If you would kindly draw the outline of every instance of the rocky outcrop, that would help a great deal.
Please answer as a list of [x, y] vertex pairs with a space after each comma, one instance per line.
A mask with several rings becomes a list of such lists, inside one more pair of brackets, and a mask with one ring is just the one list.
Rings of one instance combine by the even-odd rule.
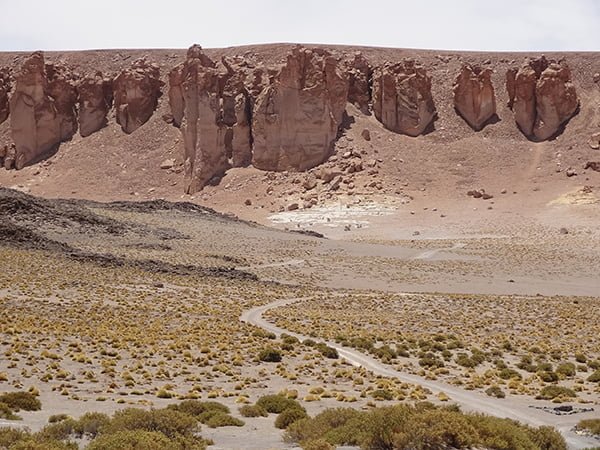
[[169, 100], [173, 117], [173, 123], [181, 129], [184, 142], [184, 164], [186, 176], [186, 191], [191, 193], [200, 189], [212, 180], [221, 176], [228, 168], [246, 165], [250, 163], [251, 155], [250, 107], [247, 92], [241, 79], [235, 77], [234, 70], [230, 67], [221, 69], [203, 53], [200, 46], [194, 45], [188, 51], [187, 60], [169, 73]]
[[57, 118], [59, 122], [59, 133], [61, 142], [70, 139], [77, 131], [78, 126], [77, 117], [77, 106], [78, 94], [76, 86], [77, 78], [75, 74], [65, 66], [60, 64], [46, 64], [46, 74], [48, 82], [47, 87], [49, 96], [53, 99], [57, 114]]
[[412, 60], [405, 60], [396, 64], [388, 64], [375, 70], [373, 77], [373, 110], [376, 118], [389, 130], [415, 137], [423, 133], [433, 122], [436, 112], [431, 92], [431, 80], [424, 68]]
[[158, 100], [161, 95], [161, 88], [163, 84], [160, 80], [159, 67], [155, 64], [151, 64], [146, 59], [142, 58], [135, 61], [130, 68], [123, 71], [116, 77], [113, 83], [115, 109], [117, 122], [125, 133], [129, 134], [133, 132], [149, 120], [158, 105]]
[[112, 106], [113, 95], [112, 88], [112, 83], [110, 79], [103, 77], [102, 72], [96, 72], [95, 74], [84, 77], [80, 82], [77, 87], [79, 99], [79, 129], [82, 137], [86, 137], [106, 126], [108, 122], [107, 116], [109, 111]]
[[578, 110], [579, 102], [574, 85], [571, 81], [570, 69], [564, 61], [548, 61], [544, 56], [538, 59], [529, 61], [517, 71], [513, 69], [507, 72], [507, 90], [509, 94], [509, 104], [515, 113], [515, 120], [523, 133], [530, 139], [540, 141], [549, 139], [560, 133], [565, 124]]
[[496, 102], [494, 88], [491, 80], [492, 70], [488, 68], [483, 69], [479, 66], [464, 65], [461, 70], [455, 81], [453, 90], [454, 96], [454, 105], [456, 110], [474, 130], [478, 131], [482, 129], [491, 118], [495, 116], [496, 112]]
[[19, 169], [41, 157], [56, 148], [61, 141], [68, 139], [75, 133], [77, 126], [75, 112], [76, 91], [73, 85], [72, 77], [64, 67], [56, 65], [45, 65], [43, 52], [34, 52], [23, 64], [21, 70], [16, 76], [16, 86], [10, 101], [10, 120], [12, 137], [15, 144], [14, 168]]
[[11, 88], [10, 76], [10, 72], [8, 68], [1, 68], [0, 71], [0, 124], [4, 122], [8, 118], [9, 114], [9, 95]]
[[371, 85], [373, 73], [373, 69], [361, 52], [356, 52], [351, 60], [346, 61], [346, 69], [348, 76], [349, 84], [348, 97], [348, 101], [357, 107], [365, 114], [370, 114], [369, 107], [371, 99]]
[[330, 155], [341, 125], [348, 95], [348, 78], [338, 62], [328, 52], [318, 49], [311, 50], [296, 46], [288, 56], [285, 64], [259, 96], [253, 111], [252, 127], [253, 137], [253, 165], [259, 169], [279, 171], [288, 170], [306, 170], [320, 164]]

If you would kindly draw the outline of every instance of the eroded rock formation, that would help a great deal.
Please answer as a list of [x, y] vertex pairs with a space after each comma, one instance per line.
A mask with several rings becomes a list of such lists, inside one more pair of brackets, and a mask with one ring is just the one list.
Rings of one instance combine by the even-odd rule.
[[464, 65], [461, 70], [455, 81], [453, 90], [454, 96], [454, 105], [457, 111], [473, 129], [480, 131], [485, 125], [496, 113], [496, 103], [495, 94], [491, 79], [492, 71], [490, 68], [483, 69], [479, 66]]
[[423, 133], [433, 122], [436, 112], [431, 92], [431, 80], [424, 68], [412, 60], [405, 60], [396, 64], [388, 64], [375, 70], [373, 78], [373, 110], [376, 117], [385, 127], [392, 131], [415, 137]]
[[77, 87], [79, 98], [79, 129], [82, 137], [86, 137], [106, 126], [108, 122], [107, 117], [109, 111], [112, 105], [113, 96], [112, 87], [112, 81], [104, 77], [101, 72], [96, 72], [95, 74], [84, 77], [80, 82]]
[[70, 138], [75, 133], [77, 126], [75, 113], [76, 91], [74, 87], [72, 78], [67, 69], [59, 65], [45, 65], [43, 52], [34, 52], [23, 64], [21, 70], [16, 76], [16, 86], [10, 101], [10, 114], [11, 132], [15, 147], [14, 167], [18, 169], [35, 160], [52, 150], [62, 141]]
[[186, 192], [196, 192], [216, 177], [220, 177], [229, 167], [248, 165], [251, 158], [251, 140], [248, 95], [242, 82], [234, 77], [234, 70], [230, 67], [221, 69], [203, 53], [200, 46], [194, 45], [188, 51], [186, 61], [171, 71], [169, 75], [169, 100], [175, 125], [180, 127], [184, 141], [184, 163], [186, 175]]
[[10, 72], [8, 68], [1, 68], [0, 71], [0, 124], [4, 122], [8, 118], [9, 114], [9, 95], [11, 87], [10, 78]]
[[348, 75], [349, 84], [348, 101], [356, 106], [365, 114], [370, 114], [369, 107], [371, 99], [371, 85], [373, 73], [373, 69], [361, 52], [356, 52], [351, 60], [346, 62], [346, 68]]
[[133, 132], [150, 119], [158, 104], [158, 100], [161, 95], [161, 88], [163, 84], [160, 79], [159, 69], [158, 65], [149, 63], [146, 59], [142, 58], [135, 61], [130, 68], [123, 71], [116, 77], [113, 83], [114, 97], [114, 102], [116, 110], [116, 118], [117, 122], [125, 133], [129, 134]]
[[254, 140], [253, 151], [253, 165], [259, 169], [279, 171], [288, 170], [306, 170], [320, 164], [329, 156], [341, 125], [348, 95], [348, 78], [338, 62], [328, 52], [318, 49], [311, 50], [296, 46], [287, 57], [286, 65], [272, 78], [270, 85], [259, 95], [253, 110], [252, 132]]
[[70, 139], [77, 131], [78, 124], [77, 119], [77, 107], [78, 93], [76, 88], [77, 78], [70, 69], [63, 65], [59, 64], [46, 64], [46, 74], [48, 82], [47, 87], [49, 96], [53, 99], [56, 110], [59, 123], [59, 131], [60, 141], [64, 141]]
[[509, 94], [509, 104], [514, 112], [516, 122], [521, 130], [528, 138], [541, 141], [551, 138], [560, 132], [563, 127], [577, 111], [579, 103], [575, 88], [571, 80], [570, 70], [566, 62], [548, 61], [544, 56], [538, 59], [529, 61], [517, 71], [513, 69], [507, 72], [507, 90]]

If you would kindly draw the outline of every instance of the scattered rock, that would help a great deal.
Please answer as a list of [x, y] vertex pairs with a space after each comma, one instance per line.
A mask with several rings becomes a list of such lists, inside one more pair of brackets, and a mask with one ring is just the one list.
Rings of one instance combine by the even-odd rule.
[[433, 121], [436, 113], [431, 91], [431, 80], [423, 67], [412, 60], [406, 60], [392, 65], [388, 64], [375, 70], [373, 81], [373, 108], [375, 116], [385, 127], [392, 131], [415, 137], [423, 133]]
[[570, 168], [568, 168], [565, 173], [566, 173], [566, 176], [569, 177], [577, 176], [578, 175], [576, 171], [574, 169]]
[[250, 199], [246, 199], [244, 203], [246, 206], [250, 206], [252, 205], [252, 201]]
[[559, 232], [561, 233], [559, 234], [565, 235], [569, 234], [569, 232], [567, 228], [563, 227], [561, 228], [560, 228]]
[[372, 140], [371, 139], [370, 131], [367, 129], [363, 129], [362, 133], [361, 131], [361, 136], [362, 136], [364, 140], [368, 141]]
[[596, 161], [589, 161], [585, 164], [584, 169], [585, 170], [590, 169], [597, 172], [600, 172], [600, 162]]
[[286, 208], [287, 211], [291, 211], [298, 210], [299, 208], [299, 204], [297, 203], [290, 203]]
[[593, 78], [594, 83], [599, 83], [600, 81], [600, 73], [594, 73]]
[[163, 169], [170, 169], [174, 167], [175, 163], [175, 159], [174, 159], [170, 158], [172, 159], [166, 159], [160, 164], [160, 168]]
[[600, 132], [596, 133], [594, 133], [591, 137], [589, 141], [589, 146], [593, 149], [598, 150], [596, 149], [600, 149]]

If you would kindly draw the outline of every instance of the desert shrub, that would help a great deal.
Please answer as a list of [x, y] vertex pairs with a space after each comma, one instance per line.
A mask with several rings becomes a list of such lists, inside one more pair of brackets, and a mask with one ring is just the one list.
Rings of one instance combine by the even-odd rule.
[[580, 421], [577, 426], [578, 429], [582, 429], [587, 430], [593, 434], [598, 435], [600, 435], [600, 419], [587, 419]]
[[76, 443], [46, 440], [41, 442], [35, 439], [30, 439], [28, 440], [20, 441], [14, 444], [10, 448], [10, 450], [78, 450], [78, 447]]
[[513, 369], [508, 368], [504, 368], [499, 371], [498, 375], [501, 379], [505, 380], [514, 379], [512, 378], [520, 379], [522, 378], [521, 374], [517, 371]]
[[397, 354], [395, 350], [394, 350], [387, 344], [380, 347], [376, 348], [372, 350], [372, 354], [378, 357], [384, 361], [384, 362], [388, 362], [396, 358]]
[[590, 375], [587, 379], [587, 381], [598, 383], [600, 383], [600, 370], [596, 370], [595, 372]]
[[562, 386], [552, 385], [550, 386], [546, 386], [542, 388], [540, 392], [536, 398], [546, 400], [550, 400], [554, 399], [558, 397], [566, 397], [573, 398], [577, 396], [574, 391], [570, 389]]
[[151, 432], [159, 432], [170, 438], [180, 435], [187, 435], [191, 434], [197, 430], [197, 420], [193, 417], [187, 414], [169, 408], [156, 410], [147, 411], [135, 408], [128, 408], [123, 410], [115, 412], [109, 424], [102, 427], [100, 434], [112, 434], [121, 431], [130, 431], [139, 430]]
[[274, 333], [265, 331], [266, 330], [257, 330], [252, 333], [252, 336], [263, 338], [266, 338], [272, 340], [276, 339], [276, 335]]
[[27, 440], [32, 438], [31, 434], [27, 431], [21, 429], [13, 428], [4, 428], [0, 427], [0, 448], [10, 448], [14, 444], [20, 441]]
[[18, 412], [19, 410], [30, 411], [36, 411], [41, 409], [41, 402], [36, 396], [31, 393], [27, 392], [20, 391], [18, 392], [11, 392], [0, 395], [0, 402], [5, 404], [14, 411]]
[[21, 418], [17, 415], [14, 412], [6, 403], [0, 402], [0, 419], [9, 420], [20, 420]]
[[[86, 450], [120, 450], [124, 449], [133, 450], [182, 450], [183, 447], [172, 441], [162, 433], [142, 430], [123, 430], [113, 433], [99, 436], [95, 439], [87, 446]], [[200, 446], [197, 448], [205, 448]]]
[[299, 339], [294, 336], [289, 335], [284, 333], [280, 337], [283, 343], [291, 345], [297, 344], [300, 342]]
[[226, 405], [213, 401], [185, 400], [178, 404], [170, 405], [169, 404], [168, 409], [172, 409], [189, 415], [198, 418], [208, 412], [219, 412], [227, 414], [230, 413], [230, 409]]
[[55, 440], [60, 441], [66, 440], [74, 434], [76, 425], [76, 421], [72, 417], [64, 420], [54, 423], [47, 425], [35, 435], [45, 441], [51, 440]]
[[590, 369], [596, 370], [600, 370], [600, 360], [597, 359], [593, 361], [588, 361], [587, 364]]
[[452, 448], [456, 449], [477, 448], [486, 448], [500, 450], [512, 450], [516, 449], [529, 450], [566, 450], [565, 440], [556, 430], [547, 427], [533, 428], [523, 425], [511, 420], [472, 414], [464, 414], [455, 408], [444, 408], [436, 407], [429, 403], [412, 406], [402, 404], [390, 407], [376, 408], [368, 412], [360, 412], [346, 409], [326, 410], [311, 419], [302, 419], [289, 426], [284, 436], [287, 441], [298, 442], [304, 448], [310, 448], [311, 443], [320, 442], [322, 446], [317, 448], [328, 448], [325, 444], [333, 445], [354, 445], [362, 448], [378, 450], [395, 449], [413, 449], [418, 450]]
[[538, 368], [535, 364], [533, 364], [531, 356], [527, 355], [523, 355], [525, 356], [522, 356], [520, 361], [516, 366], [521, 369], [531, 373], [535, 372], [539, 369]]
[[420, 366], [430, 368], [437, 368], [444, 367], [444, 362], [438, 357], [434, 354], [430, 352], [423, 354], [420, 358], [418, 362]]
[[586, 355], [580, 352], [576, 352], [575, 355], [575, 360], [579, 363], [583, 364], [587, 362], [587, 358]]
[[477, 366], [477, 362], [471, 358], [465, 353], [459, 353], [456, 358], [455, 360], [458, 365], [468, 368], [472, 368]]
[[374, 343], [371, 339], [364, 337], [354, 337], [350, 339], [349, 344], [352, 347], [356, 349], [362, 350], [371, 351], [374, 345]]
[[278, 395], [267, 395], [262, 397], [257, 400], [256, 405], [261, 407], [269, 413], [279, 414], [287, 409], [293, 408], [297, 408], [301, 409], [302, 407], [299, 402], [295, 400], [287, 398], [285, 396], [277, 394]]
[[212, 414], [210, 418], [204, 422], [208, 426], [211, 428], [214, 428], [230, 426], [235, 426], [240, 427], [246, 425], [243, 421], [237, 418], [233, 417], [226, 413], [222, 412], [217, 412]]
[[344, 430], [347, 425], [350, 428], [357, 428], [351, 425], [357, 421], [365, 414], [351, 408], [331, 408], [323, 411], [311, 419], [302, 419], [292, 424], [287, 428], [284, 439], [289, 442], [297, 442], [301, 443], [315, 441], [323, 439], [332, 444], [341, 445], [346, 444], [352, 445], [358, 442], [353, 442], [344, 435]]
[[253, 417], [267, 417], [268, 413], [263, 407], [256, 405], [245, 405], [239, 408], [240, 414], [244, 417], [252, 418]]
[[267, 362], [280, 362], [282, 359], [282, 355], [280, 351], [271, 347], [269, 347], [264, 349], [259, 353], [258, 357], [260, 361]]
[[386, 389], [379, 389], [370, 393], [370, 394], [374, 399], [379, 400], [385, 400], [390, 401], [388, 400], [393, 400], [394, 397], [392, 392]]
[[505, 394], [503, 390], [498, 386], [492, 386], [485, 390], [485, 393], [489, 396], [499, 398], [505, 398]]
[[323, 343], [320, 343], [315, 346], [322, 355], [327, 358], [332, 359], [338, 359], [339, 355], [336, 349], [327, 345]]
[[110, 417], [104, 413], [94, 412], [87, 412], [80, 417], [77, 421], [75, 428], [75, 433], [79, 436], [87, 436], [92, 438], [96, 437], [102, 428], [106, 426], [110, 423]]
[[55, 423], [63, 421], [68, 419], [71, 418], [69, 415], [62, 413], [63, 414], [59, 414], [51, 415], [48, 420], [49, 423]]
[[275, 427], [281, 429], [286, 429], [292, 424], [300, 420], [308, 417], [306, 411], [302, 408], [293, 407], [283, 410], [277, 417], [275, 421]]
[[567, 377], [572, 377], [576, 375], [576, 368], [575, 364], [568, 362], [560, 364], [559, 364], [556, 369], [556, 373], [560, 376]]
[[542, 426], [529, 432], [531, 439], [540, 450], [567, 450], [567, 446], [565, 441], [561, 434], [554, 428], [547, 426]]
[[550, 382], [554, 382], [558, 381], [559, 377], [557, 373], [552, 371], [548, 371], [542, 370], [543, 371], [538, 371], [537, 374], [538, 378], [542, 381], [550, 383]]
[[335, 450], [335, 447], [323, 439], [316, 439], [318, 440], [313, 440], [304, 442], [302, 445], [302, 449], [305, 450]]

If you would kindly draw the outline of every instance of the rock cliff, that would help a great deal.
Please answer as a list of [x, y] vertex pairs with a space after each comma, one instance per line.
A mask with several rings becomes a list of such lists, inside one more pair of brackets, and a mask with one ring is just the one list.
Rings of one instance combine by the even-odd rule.
[[389, 130], [415, 137], [424, 133], [433, 122], [436, 112], [431, 92], [431, 80], [424, 68], [412, 60], [405, 60], [399, 63], [390, 64], [377, 68], [373, 76], [373, 110], [376, 118]]

